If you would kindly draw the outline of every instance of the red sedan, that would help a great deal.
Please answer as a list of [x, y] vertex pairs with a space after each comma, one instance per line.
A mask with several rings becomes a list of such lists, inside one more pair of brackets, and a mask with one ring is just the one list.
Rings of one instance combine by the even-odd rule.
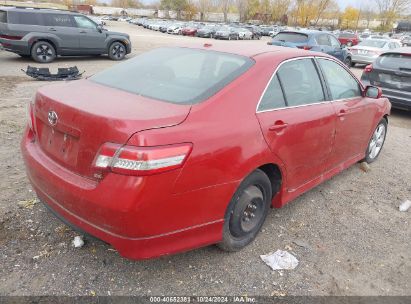
[[357, 45], [359, 42], [359, 38], [357, 34], [343, 32], [338, 35], [338, 39], [342, 45], [344, 45], [348, 46], [348, 47]]
[[195, 36], [198, 30], [198, 26], [188, 26], [190, 27], [186, 27], [182, 29], [182, 35], [187, 36]]
[[85, 80], [40, 87], [29, 107], [29, 120], [21, 146], [28, 176], [39, 198], [57, 215], [69, 223], [111, 244], [125, 257], [135, 259], [151, 258], [217, 243], [227, 251], [239, 250], [251, 242], [260, 230], [271, 206], [278, 208], [362, 159], [370, 163], [378, 157], [385, 140], [390, 104], [378, 88], [370, 86], [365, 88], [343, 63], [325, 54], [272, 46], [246, 46], [234, 44], [217, 47], [207, 44], [199, 48], [159, 48], [103, 71]]

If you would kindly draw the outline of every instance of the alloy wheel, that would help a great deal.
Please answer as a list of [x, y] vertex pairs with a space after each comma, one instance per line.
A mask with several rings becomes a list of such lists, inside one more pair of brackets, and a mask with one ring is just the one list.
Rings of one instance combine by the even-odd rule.
[[38, 46], [36, 50], [36, 55], [39, 60], [39, 61], [46, 62], [50, 61], [51, 60], [53, 56], [53, 52], [49, 46], [44, 44], [42, 44]]
[[375, 131], [369, 144], [368, 153], [368, 158], [373, 159], [377, 157], [381, 150], [385, 139], [386, 128], [384, 124], [379, 124]]
[[123, 58], [125, 53], [125, 49], [123, 45], [118, 44], [114, 46], [112, 50], [113, 57], [117, 57], [115, 58], [119, 59]]

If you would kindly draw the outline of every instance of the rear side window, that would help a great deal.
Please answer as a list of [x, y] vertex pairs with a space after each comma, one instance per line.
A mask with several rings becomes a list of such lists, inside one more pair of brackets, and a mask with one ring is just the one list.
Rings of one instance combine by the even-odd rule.
[[70, 15], [61, 14], [57, 14], [47, 13], [48, 14], [44, 14], [45, 21], [45, 25], [47, 26], [51, 26], [70, 27], [74, 27], [74, 25], [70, 16]]
[[411, 70], [411, 54], [410, 54], [389, 53], [385, 54], [384, 54], [377, 58], [376, 64], [382, 67], [390, 69], [398, 69]]
[[296, 106], [321, 102], [325, 100], [324, 94], [320, 79], [316, 68], [312, 60], [313, 59], [300, 59], [287, 62], [282, 65], [281, 66], [277, 73], [285, 95], [287, 106]]
[[262, 111], [285, 107], [285, 102], [282, 90], [277, 75], [274, 75], [262, 97], [257, 110]]
[[251, 58], [226, 53], [185, 48], [159, 48], [135, 57], [125, 62], [112, 67], [89, 78], [97, 83], [154, 99], [180, 104], [193, 104], [198, 103], [212, 96], [242, 74], [252, 66], [254, 62]]
[[362, 96], [361, 88], [358, 82], [354, 79], [352, 75], [348, 72], [341, 66], [335, 62], [330, 60], [322, 59], [318, 59], [318, 61], [324, 74], [326, 80], [333, 99], [334, 100], [346, 99], [351, 98]]
[[0, 11], [0, 22], [3, 23], [7, 23], [7, 12], [3, 11]]
[[308, 36], [305, 34], [300, 33], [296, 33], [280, 32], [275, 36], [273, 37], [273, 41], [280, 41], [298, 43], [303, 43], [308, 41]]
[[34, 12], [25, 12], [9, 11], [8, 14], [8, 23], [13, 24], [34, 25], [43, 25], [42, 17], [42, 13]]

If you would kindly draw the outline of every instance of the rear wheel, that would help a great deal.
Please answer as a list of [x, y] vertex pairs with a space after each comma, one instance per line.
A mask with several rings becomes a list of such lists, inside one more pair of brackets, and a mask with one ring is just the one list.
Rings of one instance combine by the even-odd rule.
[[110, 45], [108, 54], [110, 59], [118, 61], [118, 60], [123, 60], [126, 54], [126, 48], [124, 44], [120, 42], [116, 41], [117, 42], [114, 42]]
[[375, 161], [378, 157], [381, 151], [385, 141], [387, 130], [387, 121], [386, 119], [382, 119], [378, 124], [373, 134], [366, 151], [366, 156], [364, 160], [368, 163], [371, 163]]
[[266, 174], [258, 169], [245, 178], [240, 185], [231, 200], [226, 211], [223, 232], [223, 237], [222, 242], [217, 245], [225, 251], [238, 251], [253, 241], [260, 230], [267, 216], [272, 196], [272, 190], [270, 181]]
[[347, 57], [344, 61], [344, 63], [347, 65], [345, 66], [351, 67], [352, 66], [352, 62], [350, 57]]
[[33, 44], [31, 51], [31, 56], [34, 61], [41, 63], [49, 63], [53, 61], [56, 57], [56, 51], [53, 45], [48, 42], [44, 41], [39, 41]]

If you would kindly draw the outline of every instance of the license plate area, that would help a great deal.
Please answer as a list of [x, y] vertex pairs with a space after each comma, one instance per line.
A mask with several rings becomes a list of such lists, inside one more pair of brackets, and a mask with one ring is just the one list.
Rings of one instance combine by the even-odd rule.
[[37, 125], [38, 133], [38, 138], [41, 146], [44, 152], [51, 157], [56, 160], [70, 167], [75, 167], [77, 163], [78, 152], [79, 148], [79, 139], [69, 134], [60, 131], [52, 127], [41, 122], [41, 129]]

